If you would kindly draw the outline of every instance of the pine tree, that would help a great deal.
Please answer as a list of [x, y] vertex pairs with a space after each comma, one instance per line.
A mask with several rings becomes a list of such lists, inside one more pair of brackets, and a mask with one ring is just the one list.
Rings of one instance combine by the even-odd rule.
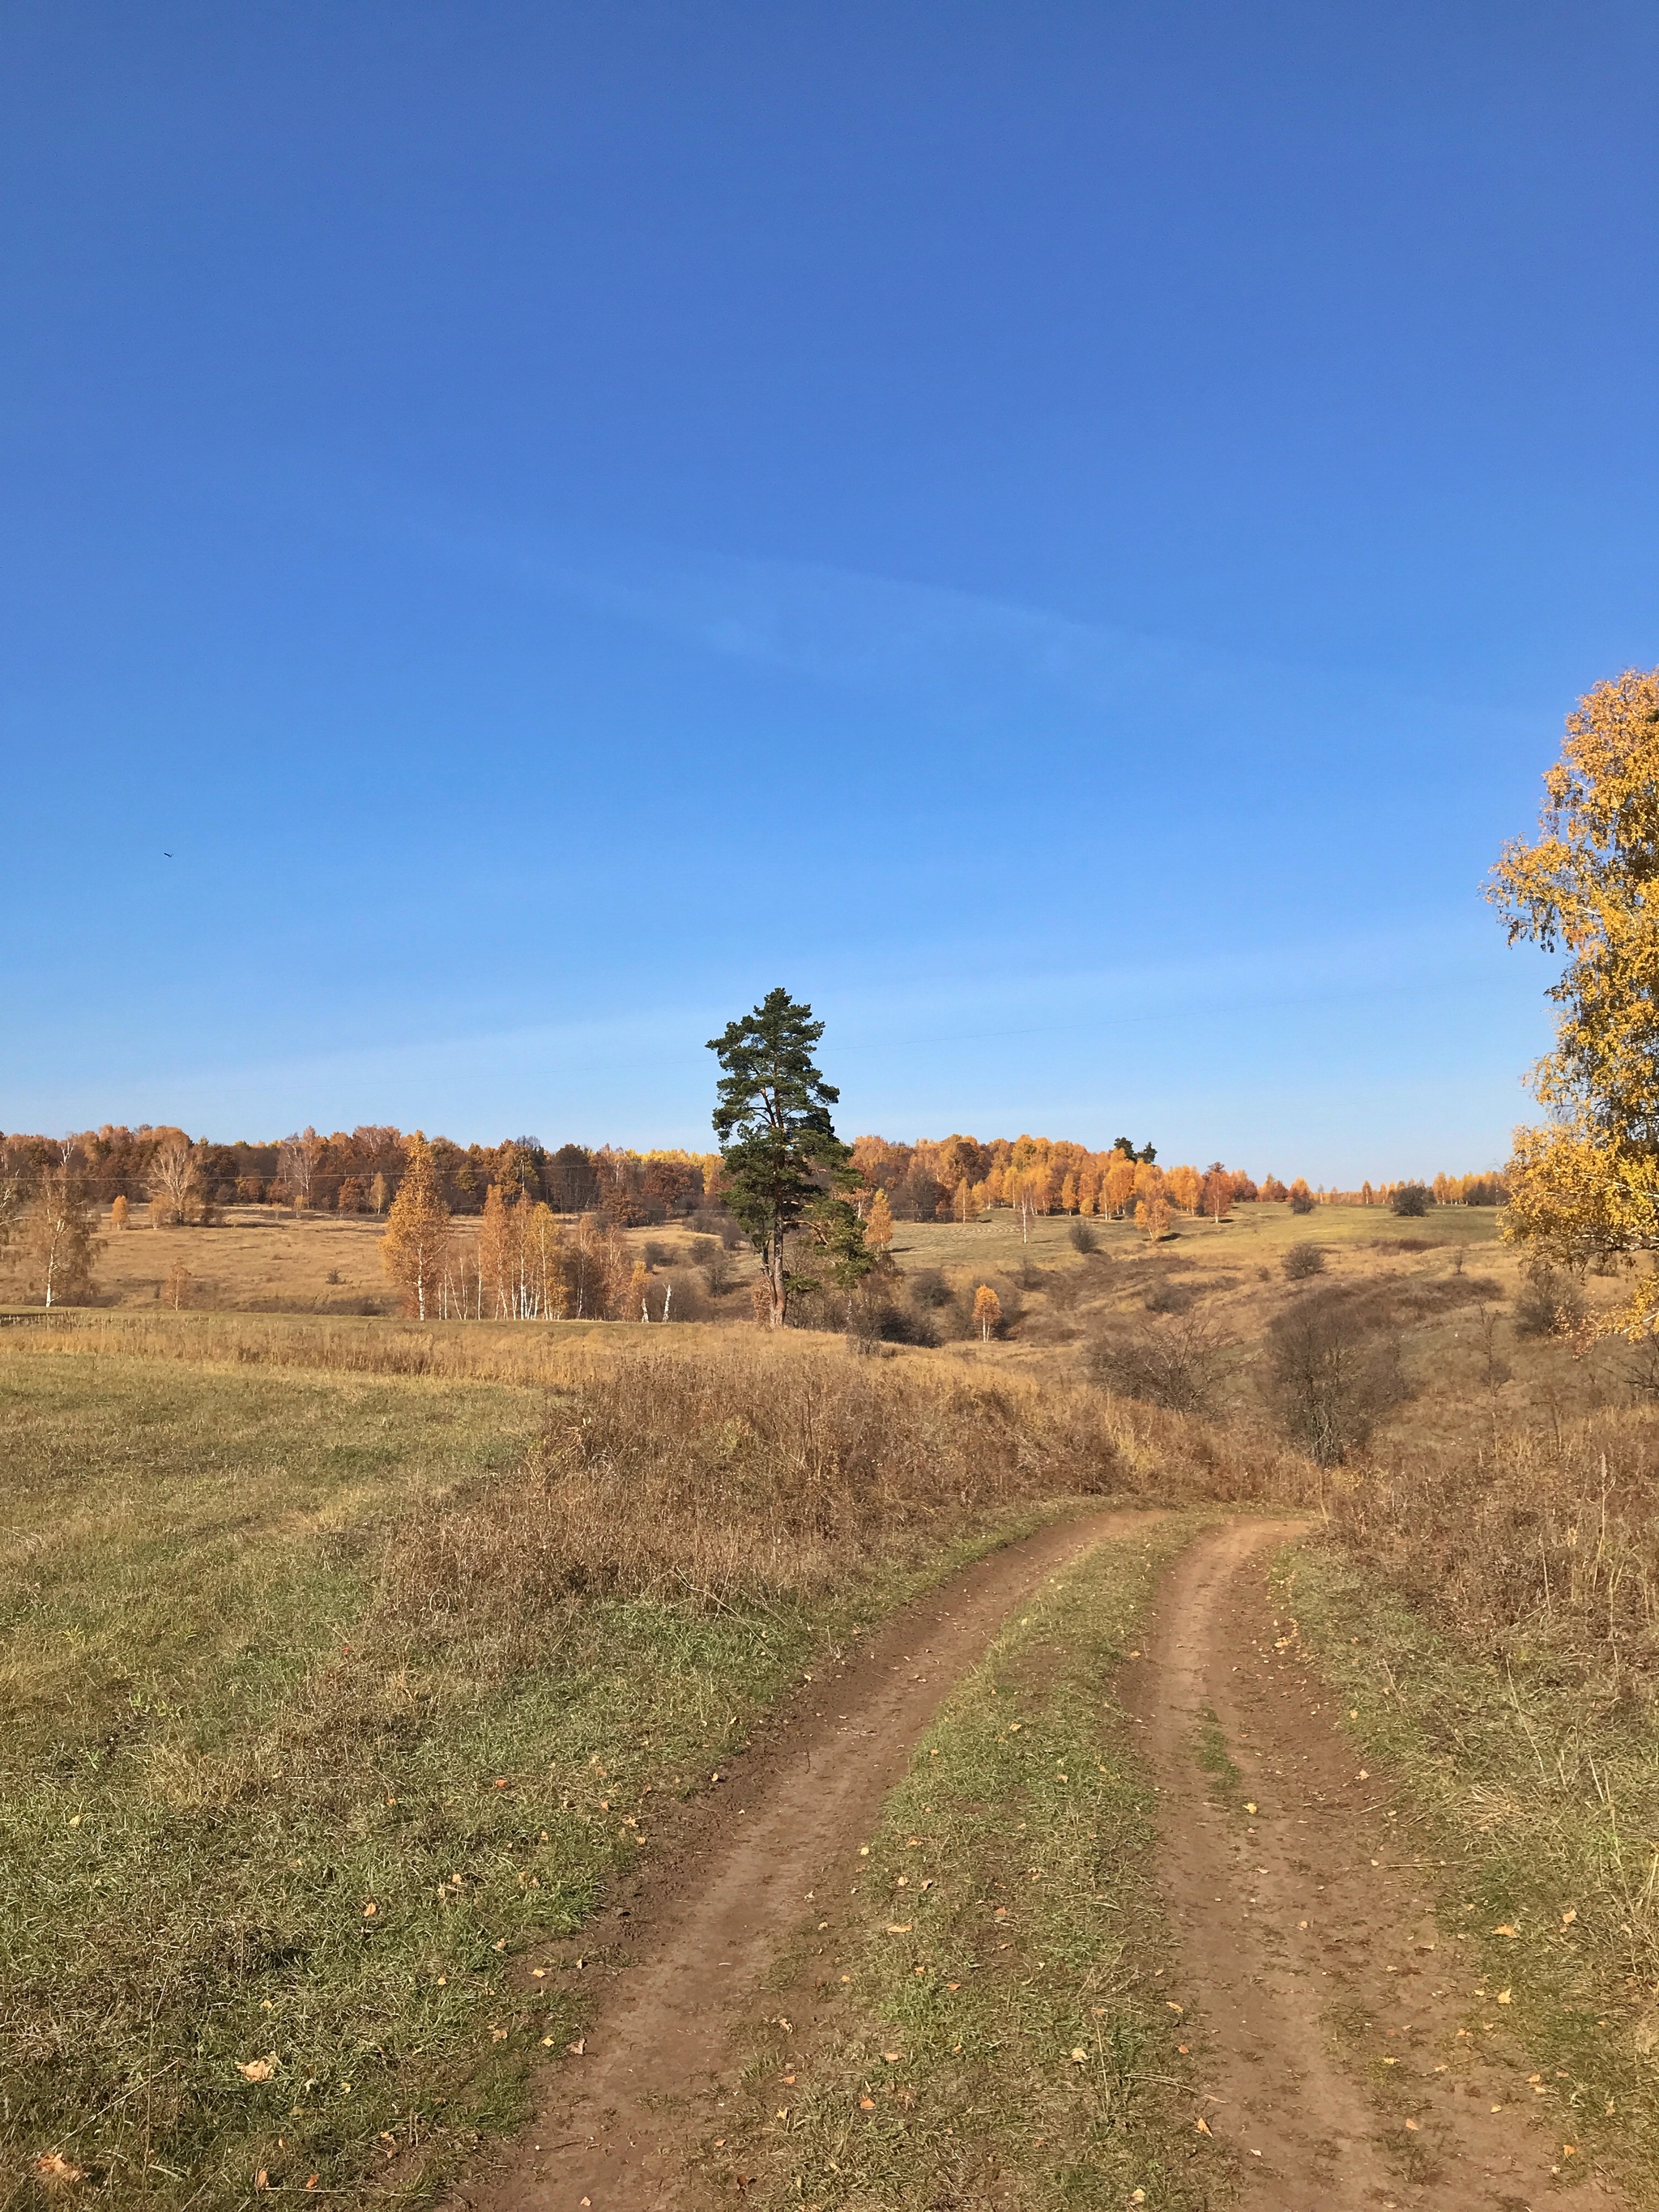
[[451, 1212], [440, 1191], [431, 1151], [421, 1132], [416, 1132], [409, 1141], [407, 1167], [389, 1213], [387, 1231], [380, 1242], [383, 1269], [402, 1291], [406, 1310], [423, 1321], [435, 1303], [445, 1274], [451, 1239]]
[[983, 1340], [988, 1341], [1000, 1324], [1001, 1312], [1000, 1300], [994, 1290], [988, 1285], [981, 1285], [976, 1288], [972, 1311], [973, 1322]]
[[843, 1193], [858, 1187], [850, 1149], [836, 1136], [830, 1109], [839, 1099], [839, 1091], [825, 1082], [811, 1056], [824, 1026], [780, 988], [709, 1043], [723, 1070], [712, 1125], [720, 1140], [723, 1177], [729, 1208], [756, 1247], [768, 1291], [768, 1318], [774, 1329], [785, 1326], [790, 1281], [787, 1263], [787, 1238], [811, 1212], [841, 1249], [840, 1267], [856, 1265], [854, 1246], [862, 1243], [861, 1226]]

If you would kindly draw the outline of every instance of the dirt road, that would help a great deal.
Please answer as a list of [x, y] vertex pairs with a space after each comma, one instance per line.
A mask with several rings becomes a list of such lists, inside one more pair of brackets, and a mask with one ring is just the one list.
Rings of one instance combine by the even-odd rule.
[[812, 1908], [813, 1892], [836, 1867], [843, 1888], [884, 1796], [906, 1772], [912, 1748], [956, 1679], [981, 1656], [1009, 1611], [1046, 1577], [1094, 1543], [1147, 1525], [1146, 1513], [1098, 1513], [1058, 1525], [982, 1560], [881, 1627], [840, 1674], [815, 1686], [768, 1749], [732, 1762], [724, 1804], [712, 1807], [702, 1841], [663, 1883], [585, 1939], [591, 1955], [624, 1943], [631, 1963], [614, 1969], [582, 2055], [549, 2083], [547, 2105], [516, 2157], [500, 2174], [470, 2184], [453, 2201], [480, 2212], [664, 2212], [678, 2203], [685, 2147], [719, 2097], [719, 2067], [747, 1998], [777, 1948]]
[[[1121, 1688], [1155, 1771], [1160, 1804], [1159, 1878], [1174, 1934], [1206, 2127], [1233, 2153], [1243, 2212], [1528, 2212], [1572, 2179], [1570, 2114], [1503, 2049], [1504, 2017], [1429, 1916], [1428, 1881], [1383, 1778], [1362, 1766], [1288, 1620], [1275, 1619], [1266, 1565], [1300, 1525], [1241, 1518], [1206, 1531], [1179, 1556], [1161, 1585], [1143, 1657]], [[980, 1657], [1008, 1612], [1043, 1579], [1092, 1544], [1146, 1528], [1148, 1515], [1099, 1514], [1051, 1529], [980, 1563], [863, 1642], [845, 1671], [806, 1690], [765, 1749], [733, 1762], [723, 1801], [699, 1805], [696, 1847], [675, 1853], [582, 1939], [605, 1979], [597, 2019], [580, 2056], [550, 2078], [539, 2118], [501, 2171], [466, 2185], [453, 2203], [472, 2212], [662, 2212], [689, 2201], [685, 2156], [730, 2095], [732, 2032], [749, 2019], [765, 1967], [832, 1883], [845, 1890], [878, 1808], [952, 1682]]]
[[[1340, 1731], [1329, 1692], [1306, 1662], [1289, 1618], [1276, 1617], [1264, 1570], [1267, 1558], [1295, 1528], [1247, 1519], [1204, 1534], [1176, 1560], [1160, 1593], [1137, 1698], [1160, 1790], [1160, 1876], [1194, 2018], [1209, 2130], [1236, 2153], [1242, 2205], [1280, 2212], [1518, 2211], [1549, 2202], [1572, 2169], [1571, 2114], [1556, 2110], [1554, 2087], [1480, 2055], [1504, 2036], [1496, 1994], [1476, 2005], [1474, 2028], [1462, 2034], [1479, 1977], [1458, 1958], [1465, 1945], [1436, 1929], [1402, 1810]], [[1196, 1756], [1207, 1733], [1212, 1767], [1229, 1756], [1237, 1780], [1219, 1790]]]

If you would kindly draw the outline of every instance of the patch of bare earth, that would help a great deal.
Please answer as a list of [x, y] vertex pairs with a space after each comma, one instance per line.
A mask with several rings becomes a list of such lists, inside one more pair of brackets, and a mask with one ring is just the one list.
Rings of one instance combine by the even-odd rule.
[[[1160, 1791], [1160, 1877], [1185, 1984], [1172, 1994], [1189, 2008], [1206, 2093], [1203, 2124], [1235, 2154], [1241, 2205], [1287, 2212], [1410, 2208], [1412, 2212], [1522, 2212], [1571, 2188], [1606, 2203], [1613, 2191], [1575, 2163], [1571, 2115], [1507, 2035], [1502, 1992], [1458, 1959], [1465, 1947], [1430, 1917], [1437, 1869], [1414, 1857], [1407, 1810], [1342, 1735], [1330, 1692], [1303, 1658], [1291, 1621], [1276, 1620], [1265, 1566], [1297, 1525], [1241, 1520], [1205, 1533], [1175, 1563], [1163, 1587], [1133, 1709], [1143, 1723]], [[1215, 1764], [1218, 1727], [1237, 1778], [1218, 1782], [1198, 1760], [1207, 1732]]]
[[1010, 1610], [1043, 1579], [1091, 1545], [1146, 1524], [1146, 1514], [1097, 1513], [1049, 1528], [981, 1560], [885, 1624], [837, 1672], [810, 1685], [764, 1747], [732, 1762], [695, 1843], [670, 1852], [583, 1936], [584, 1973], [601, 1978], [597, 2016], [579, 2051], [548, 2081], [538, 2120], [500, 2171], [470, 2181], [451, 2201], [460, 2212], [663, 2212], [688, 2196], [687, 2156], [715, 2121], [736, 2076], [732, 2032], [749, 2021], [765, 1969], [814, 1905], [814, 1891], [850, 1880], [884, 1797], [907, 1771], [913, 1747], [957, 1678], [981, 1657]]

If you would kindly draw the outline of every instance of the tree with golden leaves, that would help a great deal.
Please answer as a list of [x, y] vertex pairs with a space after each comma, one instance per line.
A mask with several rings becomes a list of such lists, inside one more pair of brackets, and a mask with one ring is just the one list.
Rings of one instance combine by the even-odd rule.
[[380, 1241], [382, 1267], [403, 1293], [406, 1310], [423, 1321], [436, 1301], [444, 1276], [451, 1237], [451, 1216], [441, 1191], [430, 1149], [421, 1132], [409, 1139], [406, 1169], [387, 1216], [387, 1231]]
[[129, 1201], [124, 1194], [118, 1194], [112, 1202], [110, 1224], [113, 1231], [123, 1231], [127, 1228], [130, 1211]]
[[1109, 1218], [1121, 1218], [1135, 1192], [1137, 1165], [1121, 1152], [1114, 1152], [1102, 1181]]
[[1170, 1170], [1167, 1181], [1168, 1194], [1176, 1207], [1189, 1216], [1196, 1213], [1200, 1195], [1201, 1179], [1197, 1170], [1190, 1165], [1178, 1165]]
[[1595, 688], [1568, 718], [1561, 759], [1545, 775], [1546, 802], [1535, 842], [1511, 841], [1493, 872], [1487, 893], [1505, 918], [1509, 939], [1565, 951], [1568, 964], [1550, 993], [1558, 1008], [1556, 1045], [1532, 1070], [1530, 1085], [1548, 1117], [1543, 1125], [1516, 1131], [1504, 1234], [1539, 1256], [1575, 1266], [1621, 1259], [1638, 1270], [1628, 1302], [1607, 1323], [1638, 1339], [1659, 1325], [1659, 1265], [1641, 1257], [1659, 1250], [1659, 671], [1631, 670]]
[[1160, 1190], [1157, 1190], [1137, 1202], [1134, 1218], [1136, 1225], [1146, 1235], [1149, 1244], [1157, 1244], [1170, 1233], [1171, 1212], [1168, 1201]]
[[43, 1170], [34, 1200], [23, 1222], [21, 1249], [26, 1289], [46, 1307], [89, 1304], [96, 1291], [92, 1268], [102, 1243], [94, 1235], [93, 1206], [80, 1176], [66, 1158], [60, 1165]]
[[978, 1330], [982, 1340], [988, 1341], [1000, 1326], [1001, 1319], [1000, 1304], [997, 1293], [990, 1285], [981, 1284], [976, 1288], [972, 1311], [973, 1324]]
[[884, 1254], [891, 1244], [894, 1226], [890, 1201], [884, 1190], [878, 1188], [870, 1203], [864, 1222], [865, 1243], [873, 1251]]

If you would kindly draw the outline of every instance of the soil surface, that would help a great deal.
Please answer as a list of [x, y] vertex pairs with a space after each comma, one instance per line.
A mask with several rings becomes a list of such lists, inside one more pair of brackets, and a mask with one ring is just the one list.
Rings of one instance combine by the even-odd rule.
[[702, 1801], [696, 1848], [669, 1852], [638, 1888], [584, 1932], [582, 1956], [604, 1980], [598, 2015], [580, 2053], [549, 2081], [540, 2116], [504, 2170], [465, 2185], [451, 2203], [483, 2212], [665, 2212], [684, 2201], [685, 2155], [717, 2108], [729, 2043], [771, 1958], [812, 1908], [814, 1890], [851, 1872], [886, 1794], [907, 1772], [914, 1747], [955, 1680], [981, 1657], [1010, 1611], [1045, 1578], [1096, 1543], [1146, 1526], [1155, 1515], [1105, 1511], [1058, 1524], [980, 1561], [862, 1639], [843, 1668], [813, 1683], [770, 1730], [771, 1742], [729, 1761], [716, 1802]]
[[[1269, 1559], [1305, 1524], [1240, 1517], [1203, 1533], [1167, 1571], [1140, 1660], [1127, 1669], [1120, 1692], [1139, 1728], [1160, 1796], [1159, 1877], [1176, 1948], [1171, 2002], [1185, 2006], [1201, 2090], [1200, 2124], [1233, 2154], [1240, 2212], [1528, 2212], [1572, 2187], [1582, 2202], [1624, 2203], [1573, 2162], [1571, 2117], [1555, 2083], [1528, 2079], [1493, 1987], [1457, 1955], [1468, 1947], [1430, 1917], [1438, 1867], [1416, 1857], [1407, 1818], [1381, 1773], [1365, 1770], [1267, 1579]], [[1059, 1525], [979, 1563], [888, 1623], [773, 1723], [766, 1746], [732, 1760], [716, 1798], [689, 1808], [688, 1836], [583, 1934], [580, 1959], [604, 1993], [582, 2048], [547, 2081], [540, 2117], [498, 2173], [474, 2179], [451, 2201], [458, 2212], [669, 2212], [697, 2197], [685, 2162], [732, 2092], [732, 2032], [749, 2022], [767, 1966], [825, 1892], [850, 1877], [880, 1805], [954, 1680], [979, 1659], [1006, 1616], [1040, 1582], [1090, 1546], [1146, 1527], [1147, 1514], [1103, 1513]]]
[[[1610, 2201], [1565, 2149], [1576, 2139], [1557, 2084], [1524, 2078], [1525, 2058], [1505, 2034], [1498, 1989], [1458, 1958], [1467, 1946], [1430, 1917], [1432, 1868], [1417, 1863], [1405, 1811], [1341, 1731], [1331, 1693], [1302, 1653], [1292, 1620], [1276, 1608], [1264, 1569], [1273, 1549], [1298, 1532], [1293, 1525], [1241, 1519], [1205, 1533], [1176, 1560], [1163, 1585], [1131, 1705], [1144, 1724], [1160, 1791], [1159, 1875], [1186, 1984], [1173, 1992], [1192, 2012], [1207, 2129], [1235, 2153], [1242, 2212], [1382, 2212], [1391, 2205], [1421, 2212], [1522, 2212], [1589, 2179], [1592, 2202]], [[1215, 1764], [1218, 1723], [1237, 1779], [1206, 1772], [1196, 1755], [1207, 1726]]]

